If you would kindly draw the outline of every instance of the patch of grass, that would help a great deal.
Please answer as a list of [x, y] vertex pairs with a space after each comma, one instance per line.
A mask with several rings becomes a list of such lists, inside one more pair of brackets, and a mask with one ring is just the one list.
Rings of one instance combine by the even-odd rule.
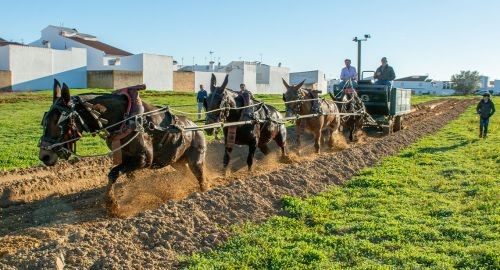
[[470, 269], [500, 269], [500, 165], [500, 145], [499, 122], [496, 116], [492, 119], [490, 137], [485, 140], [477, 138], [478, 119], [472, 107], [466, 113], [436, 134], [428, 136], [393, 157], [385, 158], [379, 165], [361, 171], [343, 186], [336, 186], [321, 194], [308, 198], [284, 197], [283, 203], [289, 217], [277, 216], [260, 225], [249, 224], [236, 228], [236, 235], [212, 252], [195, 254], [183, 259], [189, 269], [379, 269], [403, 268], [408, 269], [422, 269], [426, 268], [443, 269], [463, 268]]

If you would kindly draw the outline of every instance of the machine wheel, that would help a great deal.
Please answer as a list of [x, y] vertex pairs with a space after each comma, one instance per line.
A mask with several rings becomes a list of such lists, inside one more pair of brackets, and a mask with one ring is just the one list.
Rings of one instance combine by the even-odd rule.
[[394, 127], [394, 122], [392, 118], [389, 118], [387, 125], [382, 126], [383, 132], [384, 135], [388, 135], [392, 134]]
[[403, 116], [395, 116], [394, 120], [393, 129], [394, 132], [397, 132], [403, 129]]

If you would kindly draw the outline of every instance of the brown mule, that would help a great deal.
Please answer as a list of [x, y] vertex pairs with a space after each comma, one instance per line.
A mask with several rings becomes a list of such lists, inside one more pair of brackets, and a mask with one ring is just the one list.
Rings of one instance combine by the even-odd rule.
[[322, 99], [315, 101], [305, 101], [308, 99], [318, 98], [317, 94], [313, 90], [301, 89], [301, 88], [305, 81], [303, 81], [297, 85], [290, 85], [283, 79], [283, 83], [287, 90], [283, 95], [283, 99], [285, 102], [296, 101], [291, 103], [286, 103], [286, 117], [297, 115], [320, 114], [319, 116], [299, 119], [296, 122], [296, 142], [300, 150], [300, 138], [303, 132], [308, 132], [314, 135], [316, 153], [320, 153], [322, 134], [323, 130], [328, 130], [329, 134], [328, 143], [329, 147], [333, 148], [335, 144], [335, 138], [340, 126], [340, 116], [338, 115], [339, 111], [337, 107], [333, 102]]

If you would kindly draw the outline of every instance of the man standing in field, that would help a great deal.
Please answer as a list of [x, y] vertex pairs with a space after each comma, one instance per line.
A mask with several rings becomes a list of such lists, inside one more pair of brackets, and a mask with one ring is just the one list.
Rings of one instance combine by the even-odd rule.
[[376, 83], [380, 85], [386, 85], [391, 88], [392, 81], [396, 78], [395, 73], [392, 67], [388, 65], [387, 59], [388, 58], [384, 57], [381, 60], [381, 66], [377, 68], [377, 69], [374, 75], [374, 78], [377, 79]]
[[200, 89], [198, 93], [196, 98], [198, 105], [198, 120], [202, 119], [201, 118], [201, 113], [203, 108], [203, 104], [205, 99], [208, 95], [207, 96], [207, 92], [203, 87], [203, 85], [200, 85]]
[[495, 111], [495, 107], [493, 102], [491, 101], [489, 93], [484, 93], [482, 99], [479, 103], [476, 108], [476, 110], [480, 117], [480, 133], [479, 137], [482, 138], [486, 138], [488, 130], [489, 118], [493, 115]]

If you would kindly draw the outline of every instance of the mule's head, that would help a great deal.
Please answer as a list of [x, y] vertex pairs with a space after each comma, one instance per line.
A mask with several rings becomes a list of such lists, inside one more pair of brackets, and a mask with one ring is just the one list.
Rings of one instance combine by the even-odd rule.
[[40, 140], [40, 145], [39, 158], [45, 165], [50, 166], [55, 165], [59, 158], [69, 159], [71, 152], [71, 148], [81, 135], [78, 124], [76, 120], [77, 115], [71, 100], [70, 92], [68, 87], [64, 82], [62, 88], [58, 81], [54, 79], [53, 98], [53, 103], [48, 111], [44, 115], [42, 120], [43, 134]]
[[305, 80], [296, 85], [290, 85], [283, 79], [282, 79], [284, 85], [286, 89], [286, 91], [283, 95], [283, 101], [285, 102], [289, 102], [285, 104], [286, 108], [286, 117], [289, 117], [295, 114], [298, 114], [300, 105], [301, 105], [300, 102], [290, 102], [292, 101], [297, 101], [304, 98], [301, 92], [300, 93], [300, 89], [303, 85], [305, 81]]
[[[216, 85], [217, 83], [216, 78], [214, 74], [212, 74], [210, 88], [210, 94], [205, 98], [204, 102], [204, 106], [206, 113], [207, 111], [206, 117], [205, 124], [210, 124], [214, 123], [219, 122], [224, 112], [222, 110], [218, 110], [219, 109], [226, 106], [227, 93], [226, 93], [225, 89], [228, 83], [228, 76], [227, 74], [221, 86], [217, 87]], [[207, 129], [206, 131], [208, 135], [212, 135], [214, 129]], [[218, 111], [213, 111], [217, 109]]]

